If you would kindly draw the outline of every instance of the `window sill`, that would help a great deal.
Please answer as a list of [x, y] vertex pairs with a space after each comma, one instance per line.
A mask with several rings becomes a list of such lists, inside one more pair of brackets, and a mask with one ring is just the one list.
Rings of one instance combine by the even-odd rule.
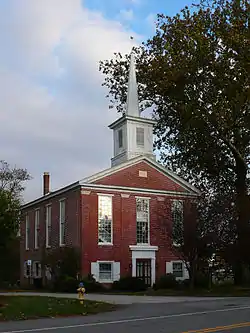
[[98, 246], [113, 246], [113, 243], [98, 243]]
[[97, 282], [101, 283], [105, 283], [109, 284], [115, 282], [112, 280], [100, 280]]
[[60, 247], [65, 247], [67, 245], [65, 244], [59, 244]]
[[50, 245], [46, 245], [46, 249], [50, 249], [52, 247]]

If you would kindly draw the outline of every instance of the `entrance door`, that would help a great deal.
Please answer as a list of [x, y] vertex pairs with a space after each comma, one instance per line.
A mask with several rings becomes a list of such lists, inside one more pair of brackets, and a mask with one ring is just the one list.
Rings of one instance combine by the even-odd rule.
[[151, 286], [151, 260], [149, 259], [137, 259], [136, 262], [136, 277], [141, 278], [142, 278], [147, 286]]

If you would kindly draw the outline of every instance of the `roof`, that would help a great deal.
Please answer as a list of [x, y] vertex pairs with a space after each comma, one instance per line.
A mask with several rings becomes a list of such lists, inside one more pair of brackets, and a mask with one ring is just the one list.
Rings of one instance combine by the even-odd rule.
[[[187, 182], [171, 171], [152, 159], [149, 158], [142, 155], [129, 160], [125, 162], [114, 167], [109, 168], [88, 177], [82, 179], [50, 193], [44, 196], [42, 196], [30, 202], [26, 203], [22, 206], [23, 209], [28, 207], [33, 206], [41, 202], [48, 200], [48, 199], [61, 194], [70, 190], [82, 187], [88, 187], [92, 186], [101, 188], [103, 186], [98, 184], [93, 183], [104, 177], [109, 176], [117, 172], [132, 166], [139, 163], [143, 161], [163, 174], [168, 177], [187, 190], [191, 194], [195, 196], [199, 196], [201, 194], [199, 190], [192, 185]], [[114, 185], [113, 189], [114, 191], [118, 188]], [[108, 188], [112, 189], [112, 186]], [[130, 188], [127, 189], [130, 190]]]

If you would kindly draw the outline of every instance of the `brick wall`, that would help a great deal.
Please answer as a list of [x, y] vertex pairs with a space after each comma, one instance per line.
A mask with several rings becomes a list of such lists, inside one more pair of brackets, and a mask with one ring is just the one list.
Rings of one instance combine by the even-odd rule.
[[[43, 253], [41, 247], [37, 250], [34, 249], [34, 239], [35, 209], [40, 208], [40, 235], [42, 244], [45, 244], [45, 207], [48, 203], [52, 205], [52, 249], [59, 247], [59, 200], [65, 198], [66, 200], [66, 246], [80, 247], [82, 255], [82, 274], [87, 275], [91, 271], [90, 267], [92, 262], [99, 260], [108, 261], [112, 260], [121, 262], [121, 275], [131, 274], [131, 252], [129, 248], [130, 245], [136, 245], [136, 196], [143, 196], [140, 192], [136, 193], [130, 193], [126, 191], [126, 187], [131, 187], [158, 191], [174, 191], [183, 192], [187, 190], [145, 162], [141, 162], [122, 170], [118, 171], [112, 175], [103, 178], [95, 182], [95, 184], [109, 185], [111, 191], [107, 192], [100, 189], [92, 190], [83, 189], [81, 195], [80, 188], [68, 191], [61, 195], [56, 196], [52, 198], [47, 198], [41, 202], [23, 210], [23, 215], [28, 212], [30, 219], [31, 234], [30, 232], [31, 245], [28, 251], [25, 250], [25, 218], [21, 226], [21, 249], [20, 253], [21, 273], [21, 278], [22, 282], [28, 281], [23, 276], [23, 265], [25, 260], [41, 260]], [[159, 276], [165, 273], [166, 261], [177, 259], [171, 251], [167, 223], [171, 223], [171, 200], [174, 197], [157, 195], [149, 193], [145, 195], [150, 198], [150, 245], [154, 245], [160, 247], [156, 254], [156, 274]], [[98, 245], [98, 197], [97, 193], [109, 194], [113, 194], [113, 245]], [[124, 186], [124, 193], [112, 190], [112, 185], [117, 186]], [[147, 171], [147, 177], [139, 177], [139, 171]], [[179, 199], [184, 199], [187, 203], [190, 199], [184, 195]]]
[[[83, 225], [82, 232], [83, 236], [82, 253], [83, 253], [82, 262], [83, 275], [87, 275], [90, 271], [91, 262], [99, 261], [119, 261], [121, 264], [121, 275], [126, 275], [131, 274], [131, 252], [129, 248], [130, 245], [136, 245], [136, 197], [138, 194], [129, 195], [129, 197], [122, 197], [121, 193], [111, 191], [107, 194], [113, 194], [113, 245], [98, 245], [98, 193], [102, 192], [100, 191], [92, 191], [87, 194], [82, 195], [82, 207]], [[166, 261], [170, 261], [178, 258], [171, 252], [169, 236], [169, 228], [166, 224], [171, 224], [171, 197], [163, 198], [151, 194], [150, 205], [150, 245], [160, 247], [156, 254], [157, 272], [158, 276], [165, 274]]]
[[[80, 247], [80, 223], [81, 219], [80, 198], [80, 189], [72, 190], [67, 192], [62, 195], [50, 198], [25, 209], [23, 209], [22, 214], [21, 232], [20, 251], [21, 281], [23, 284], [28, 281], [24, 277], [24, 262], [27, 260], [38, 261], [42, 260], [45, 247], [46, 205], [51, 204], [52, 210], [52, 218], [51, 222], [52, 226], [52, 231], [51, 248], [46, 250], [49, 251], [59, 247], [59, 229], [60, 225], [59, 220], [59, 200], [65, 199], [66, 217], [65, 227], [66, 231], [66, 246]], [[35, 210], [40, 208], [40, 245], [38, 249], [35, 249]], [[25, 250], [25, 214], [28, 213], [30, 224], [30, 246], [29, 250]]]
[[[175, 191], [184, 192], [185, 190], [184, 188], [175, 182], [171, 179], [167, 177], [161, 172], [152, 167], [147, 163], [142, 161], [140, 163], [130, 166], [111, 175], [104, 177], [100, 179], [95, 182], [96, 184], [121, 186], [128, 187], [132, 187], [148, 189], [170, 191]], [[139, 177], [139, 171], [147, 171], [147, 177]]]

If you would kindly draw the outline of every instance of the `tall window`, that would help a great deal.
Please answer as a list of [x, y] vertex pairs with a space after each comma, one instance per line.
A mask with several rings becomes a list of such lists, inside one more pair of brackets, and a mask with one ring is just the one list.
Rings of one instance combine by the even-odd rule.
[[182, 227], [183, 221], [183, 201], [181, 200], [173, 200], [172, 203], [172, 219], [173, 227], [178, 227], [178, 226]]
[[184, 228], [183, 221], [183, 201], [179, 200], [173, 200], [172, 203], [172, 210], [171, 208], [172, 214], [172, 235], [173, 245], [175, 246], [179, 246], [182, 244], [183, 240], [183, 226]]
[[26, 250], [29, 250], [30, 244], [30, 225], [29, 216], [30, 215], [26, 214], [25, 221], [25, 226], [26, 230], [25, 235], [25, 246]]
[[112, 244], [112, 196], [98, 196], [98, 243], [101, 244]]
[[119, 148], [123, 147], [123, 130], [121, 129], [119, 130], [118, 131], [118, 142]]
[[60, 203], [60, 246], [65, 245], [65, 218], [66, 220], [65, 215], [65, 200], [61, 200]]
[[38, 209], [36, 210], [35, 211], [35, 249], [38, 249], [40, 244], [39, 245], [40, 231], [40, 210]]
[[137, 146], [144, 146], [144, 128], [136, 128], [136, 140]]
[[47, 205], [49, 206], [46, 206], [46, 247], [50, 247], [51, 245], [51, 205]]
[[140, 198], [136, 198], [136, 215], [137, 235], [137, 244], [148, 244], [150, 243], [149, 234], [149, 222], [150, 224], [149, 217], [149, 199]]

